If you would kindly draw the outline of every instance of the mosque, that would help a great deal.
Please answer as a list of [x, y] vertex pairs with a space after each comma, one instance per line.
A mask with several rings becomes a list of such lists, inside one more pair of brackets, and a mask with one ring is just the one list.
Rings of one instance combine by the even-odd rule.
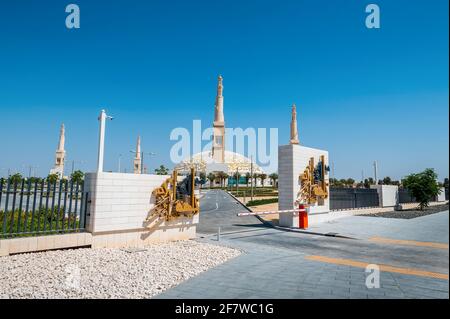
[[213, 131], [212, 150], [198, 153], [180, 162], [175, 168], [176, 169], [181, 172], [188, 172], [192, 166], [199, 172], [207, 173], [205, 174], [223, 172], [228, 175], [234, 175], [237, 171], [241, 176], [245, 176], [247, 173], [260, 174], [266, 173], [254, 162], [242, 155], [225, 149], [225, 128], [224, 107], [223, 84], [223, 78], [219, 75], [218, 79], [217, 92], [214, 112]]
[[[219, 173], [223, 173], [228, 176], [232, 176], [238, 173], [241, 177], [239, 184], [245, 183], [245, 177], [247, 173], [256, 175], [265, 173], [263, 169], [253, 161], [243, 155], [225, 149], [225, 140], [226, 136], [225, 131], [224, 103], [223, 88], [223, 78], [219, 74], [217, 88], [217, 92], [214, 111], [213, 132], [212, 146], [211, 150], [198, 153], [180, 162], [174, 168], [181, 174], [188, 174], [193, 166], [197, 172], [202, 172], [207, 175], [211, 173], [215, 174]], [[57, 174], [61, 179], [64, 175], [64, 167], [66, 154], [65, 149], [65, 128], [63, 123], [60, 129], [59, 141], [55, 156], [55, 163], [50, 172], [52, 174]], [[143, 162], [141, 156], [140, 137], [138, 137], [136, 148], [135, 157], [133, 161], [133, 174], [143, 174], [142, 166]], [[292, 106], [291, 133], [290, 144], [299, 144], [297, 126], [296, 109], [295, 105]], [[227, 178], [226, 183], [234, 184], [234, 178]], [[269, 185], [270, 181], [268, 177], [264, 184]], [[258, 187], [261, 182], [257, 179], [256, 183]], [[221, 181], [217, 180], [214, 182], [219, 185]]]

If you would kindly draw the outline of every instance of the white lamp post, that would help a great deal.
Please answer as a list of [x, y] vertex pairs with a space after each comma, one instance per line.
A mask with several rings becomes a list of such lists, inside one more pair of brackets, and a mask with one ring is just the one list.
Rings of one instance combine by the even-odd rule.
[[101, 112], [98, 118], [100, 122], [99, 133], [99, 139], [98, 156], [97, 169], [97, 173], [103, 172], [104, 152], [105, 127], [106, 123], [106, 119], [112, 120], [114, 118], [112, 117], [107, 115], [105, 110], [101, 110]]

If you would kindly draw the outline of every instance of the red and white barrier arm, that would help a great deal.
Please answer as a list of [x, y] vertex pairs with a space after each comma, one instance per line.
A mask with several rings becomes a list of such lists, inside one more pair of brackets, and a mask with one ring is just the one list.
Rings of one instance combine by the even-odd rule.
[[304, 212], [308, 213], [307, 209], [306, 208], [304, 209], [295, 209], [287, 210], [271, 211], [255, 212], [251, 212], [239, 213], [236, 215], [240, 217], [244, 216], [261, 215], [271, 214], [290, 213], [297, 213]]

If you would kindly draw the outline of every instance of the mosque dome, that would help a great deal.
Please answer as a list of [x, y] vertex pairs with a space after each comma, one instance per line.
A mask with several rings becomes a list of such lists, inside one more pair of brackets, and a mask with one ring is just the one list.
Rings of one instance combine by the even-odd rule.
[[[228, 174], [231, 175], [238, 171], [241, 175], [245, 175], [247, 173], [251, 173], [252, 169], [251, 160], [243, 155], [233, 152], [224, 150], [224, 163], [216, 163], [213, 159], [211, 150], [195, 154], [191, 157], [184, 160], [174, 167], [182, 173], [188, 172], [192, 166], [199, 172], [223, 171]], [[253, 163], [253, 174], [261, 174], [265, 172], [255, 163]]]

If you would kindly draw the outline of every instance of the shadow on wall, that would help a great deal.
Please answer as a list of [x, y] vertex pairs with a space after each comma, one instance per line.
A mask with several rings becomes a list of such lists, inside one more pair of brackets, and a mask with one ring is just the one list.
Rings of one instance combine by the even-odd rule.
[[[192, 218], [182, 217], [184, 216], [177, 217], [172, 220], [168, 221], [165, 218], [158, 215], [157, 214], [153, 215], [153, 207], [148, 213], [146, 220], [142, 224], [143, 228], [148, 229], [141, 236], [141, 240], [145, 240], [157, 231], [161, 231], [166, 232], [172, 229], [178, 229], [178, 232], [181, 233], [187, 230], [188, 228], [193, 226]], [[150, 200], [150, 204], [155, 205], [156, 201], [156, 196], [152, 193]]]

